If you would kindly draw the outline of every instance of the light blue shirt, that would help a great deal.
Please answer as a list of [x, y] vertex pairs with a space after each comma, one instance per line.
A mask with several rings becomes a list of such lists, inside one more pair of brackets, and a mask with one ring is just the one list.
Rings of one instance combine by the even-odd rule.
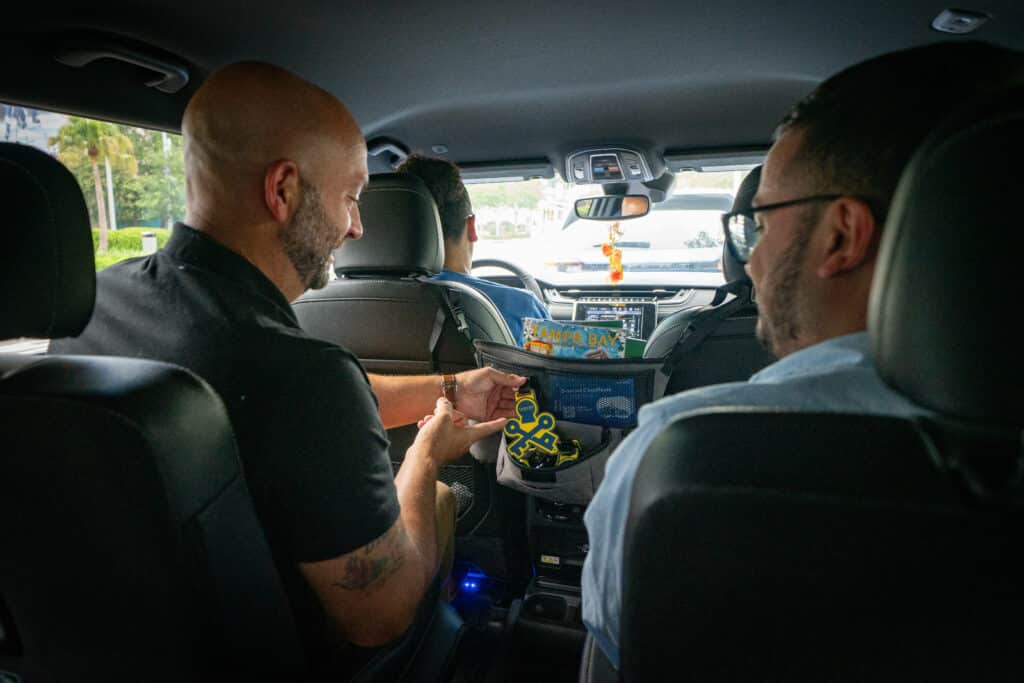
[[511, 287], [454, 271], [443, 270], [432, 279], [463, 283], [485, 294], [497, 307], [506, 321], [516, 346], [522, 344], [523, 317], [546, 319], [550, 317], [548, 311], [536, 297], [529, 291]]
[[665, 425], [680, 415], [707, 408], [724, 406], [781, 408], [804, 411], [896, 415], [920, 414], [924, 411], [888, 387], [879, 376], [869, 355], [867, 332], [862, 332], [831, 339], [791, 354], [761, 370], [748, 381], [708, 386], [669, 396], [644, 406], [639, 412], [637, 428], [623, 441], [607, 463], [605, 477], [584, 515], [590, 547], [582, 572], [583, 622], [617, 670], [620, 663], [619, 638], [621, 610], [624, 535], [632, 485], [644, 452]]

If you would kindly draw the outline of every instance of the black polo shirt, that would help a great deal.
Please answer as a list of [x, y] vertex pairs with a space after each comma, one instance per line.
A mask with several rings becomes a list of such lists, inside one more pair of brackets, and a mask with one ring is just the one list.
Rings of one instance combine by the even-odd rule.
[[399, 508], [388, 452], [388, 442], [366, 373], [355, 357], [345, 349], [307, 336], [300, 328], [289, 303], [273, 283], [244, 258], [190, 227], [178, 223], [165, 247], [151, 256], [121, 262], [99, 272], [95, 313], [81, 337], [51, 342], [50, 353], [115, 355], [160, 360], [189, 368], [207, 381], [225, 401], [235, 434], [248, 485], [304, 636], [321, 642], [327, 622], [316, 598], [297, 569], [297, 563], [329, 559], [357, 549], [384, 533], [397, 519]]

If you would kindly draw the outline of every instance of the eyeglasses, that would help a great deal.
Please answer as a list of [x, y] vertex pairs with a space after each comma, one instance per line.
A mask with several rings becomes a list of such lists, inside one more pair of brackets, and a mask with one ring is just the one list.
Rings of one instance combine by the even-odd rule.
[[806, 197], [792, 200], [731, 211], [722, 215], [722, 222], [727, 243], [732, 254], [739, 262], [746, 263], [760, 238], [763, 227], [756, 222], [755, 214], [764, 212], [817, 201], [833, 201], [843, 196], [839, 194], [826, 194]]

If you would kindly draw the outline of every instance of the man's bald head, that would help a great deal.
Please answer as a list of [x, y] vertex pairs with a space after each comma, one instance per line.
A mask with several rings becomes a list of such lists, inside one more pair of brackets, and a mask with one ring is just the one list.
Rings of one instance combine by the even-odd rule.
[[329, 93], [281, 68], [264, 63], [240, 62], [223, 68], [211, 75], [190, 100], [182, 124], [186, 170], [190, 187], [190, 199], [204, 203], [201, 194], [218, 186], [238, 196], [228, 185], [234, 180], [243, 182], [260, 175], [267, 166], [280, 159], [291, 159], [317, 183], [321, 175], [331, 173], [338, 154], [355, 157], [366, 154], [358, 124], [346, 107]]
[[347, 238], [357, 239], [363, 233], [358, 211], [358, 197], [367, 180], [366, 148], [357, 123], [345, 106], [328, 92], [280, 68], [262, 63], [244, 62], [228, 66], [212, 74], [190, 100], [182, 122], [187, 194], [187, 222], [252, 262], [290, 298], [324, 284], [331, 252]]

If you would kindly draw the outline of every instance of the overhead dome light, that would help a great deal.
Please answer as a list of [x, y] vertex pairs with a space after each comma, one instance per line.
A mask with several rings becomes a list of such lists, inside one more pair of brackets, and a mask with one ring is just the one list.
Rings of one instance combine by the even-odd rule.
[[960, 35], [970, 33], [975, 31], [991, 17], [984, 13], [970, 10], [954, 9], [945, 9], [934, 19], [931, 25], [933, 29], [941, 32]]

